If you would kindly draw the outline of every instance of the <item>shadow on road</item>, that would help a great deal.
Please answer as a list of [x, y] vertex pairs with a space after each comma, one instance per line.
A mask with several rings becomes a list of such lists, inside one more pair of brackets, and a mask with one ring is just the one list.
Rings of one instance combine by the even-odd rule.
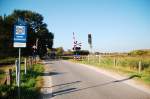
[[66, 83], [55, 85], [54, 85], [50, 87], [41, 87], [44, 88], [51, 88], [61, 86], [67, 85], [71, 85], [82, 82], [80, 81], [76, 81], [72, 82]]
[[[76, 89], [78, 88], [68, 88], [68, 86], [72, 86], [72, 85], [82, 82], [80, 81], [75, 81], [73, 82], [66, 83], [54, 85], [50, 87], [41, 87], [44, 88], [50, 88], [59, 87], [64, 88], [67, 87], [67, 89], [65, 89], [57, 91], [51, 93], [45, 94], [41, 94], [41, 98], [46, 99], [44, 98], [49, 98], [60, 95], [65, 94], [71, 92]], [[64, 87], [62, 87], [62, 86], [63, 86]]]
[[40, 74], [42, 76], [51, 76], [65, 74], [62, 72], [45, 72]]
[[68, 85], [66, 86], [70, 85], [70, 86], [77, 83], [80, 83], [82, 81], [73, 81], [75, 82], [66, 83], [55, 85], [54, 85], [50, 87], [40, 87], [43, 88], [52, 88], [62, 86]]
[[[131, 76], [127, 78], [124, 79], [111, 81], [99, 84], [87, 87], [78, 89], [79, 88], [69, 88], [57, 91], [51, 92], [53, 93], [44, 94], [45, 99], [46, 98], [49, 98], [54, 97], [60, 95], [67, 94], [71, 93], [85, 90], [97, 87], [107, 86], [106, 85], [122, 82], [125, 81], [132, 79], [136, 77], [141, 77], [138, 75], [134, 75], [132, 76]], [[74, 82], [68, 83], [56, 85], [55, 85], [50, 88], [63, 85], [65, 85], [77, 83], [82, 81], [76, 81]]]
[[[29, 71], [31, 74], [31, 75], [36, 76], [34, 75], [39, 76], [51, 76], [62, 75], [66, 73], [67, 72], [43, 72], [31, 71], [33, 72]], [[24, 72], [23, 70], [22, 72]], [[27, 74], [27, 76], [28, 76], [28, 75]]]
[[74, 91], [71, 92], [86, 90], [87, 89], [98, 87], [105, 86], [111, 84], [117, 83], [125, 81], [132, 79], [136, 77], [142, 77], [138, 75], [133, 75], [129, 77], [124, 79], [111, 81], [109, 82], [104, 83], [95, 85], [93, 86], [88, 87], [80, 89], [78, 89]]

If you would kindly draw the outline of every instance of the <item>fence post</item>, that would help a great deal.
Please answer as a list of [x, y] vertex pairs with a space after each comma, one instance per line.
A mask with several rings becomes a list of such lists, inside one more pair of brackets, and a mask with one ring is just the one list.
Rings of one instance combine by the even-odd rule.
[[88, 64], [90, 60], [89, 55], [88, 54]]
[[81, 61], [83, 62], [83, 54], [81, 57]]
[[101, 58], [99, 54], [98, 58], [99, 56], [99, 65], [101, 61], [100, 57]]
[[92, 57], [92, 61], [94, 64], [95, 59], [94, 61], [95, 55], [93, 53]]
[[142, 64], [140, 60], [139, 62], [138, 69], [139, 74], [140, 73], [142, 68]]
[[11, 85], [12, 83], [12, 69], [9, 69], [7, 73], [7, 85]]
[[16, 70], [16, 83], [18, 86], [18, 65], [19, 67], [18, 63], [18, 59], [17, 58], [15, 62]]
[[114, 65], [116, 68], [116, 58], [114, 58]]
[[96, 55], [93, 54], [93, 61], [95, 64], [96, 59]]
[[29, 57], [29, 59], [30, 71], [32, 68], [32, 57]]
[[30, 56], [28, 59], [28, 63], [29, 69], [31, 69], [30, 64]]
[[25, 68], [24, 66], [25, 72], [26, 75], [27, 64], [27, 61], [25, 57], [24, 62], [24, 64]]
[[94, 59], [93, 55], [91, 55], [91, 63], [93, 63], [93, 59]]

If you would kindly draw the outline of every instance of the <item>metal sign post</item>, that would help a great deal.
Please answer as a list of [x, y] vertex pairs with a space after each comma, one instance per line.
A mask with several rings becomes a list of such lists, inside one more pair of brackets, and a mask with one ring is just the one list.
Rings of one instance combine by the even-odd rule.
[[21, 63], [20, 65], [21, 61], [20, 63], [21, 59], [21, 48], [19, 48], [19, 60], [18, 73], [18, 87], [20, 87], [20, 73]]
[[19, 48], [19, 60], [18, 65], [16, 71], [17, 69], [17, 74], [16, 72], [17, 76], [16, 75], [17, 79], [17, 86], [20, 87], [20, 73], [21, 75], [20, 71], [21, 65], [20, 67], [21, 59], [21, 48], [27, 47], [26, 46], [27, 29], [26, 24], [23, 20], [19, 19], [18, 18], [17, 24], [14, 25], [14, 42], [13, 46], [16, 48]]

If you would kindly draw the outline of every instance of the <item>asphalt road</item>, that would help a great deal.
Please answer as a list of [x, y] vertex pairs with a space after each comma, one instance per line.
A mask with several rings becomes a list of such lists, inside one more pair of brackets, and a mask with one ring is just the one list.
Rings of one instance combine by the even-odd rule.
[[137, 89], [129, 85], [124, 83], [124, 81], [132, 79], [132, 77], [119, 80], [117, 80], [108, 76], [104, 75], [104, 74], [91, 69], [81, 65], [72, 63], [71, 62], [61, 61], [46, 61], [46, 64], [48, 64], [51, 71], [51, 72], [46, 75], [47, 76], [51, 76], [51, 87], [48, 88], [52, 90], [52, 92], [44, 94], [43, 97], [46, 99], [150, 99], [150, 94], [142, 91], [139, 89]]

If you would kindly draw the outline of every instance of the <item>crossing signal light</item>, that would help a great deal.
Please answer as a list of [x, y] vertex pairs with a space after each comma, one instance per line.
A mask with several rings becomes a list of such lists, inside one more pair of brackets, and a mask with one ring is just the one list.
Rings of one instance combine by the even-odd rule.
[[73, 51], [74, 50], [78, 51], [81, 50], [81, 47], [73, 47]]
[[91, 34], [88, 34], [88, 42], [91, 46], [92, 42], [92, 38]]

